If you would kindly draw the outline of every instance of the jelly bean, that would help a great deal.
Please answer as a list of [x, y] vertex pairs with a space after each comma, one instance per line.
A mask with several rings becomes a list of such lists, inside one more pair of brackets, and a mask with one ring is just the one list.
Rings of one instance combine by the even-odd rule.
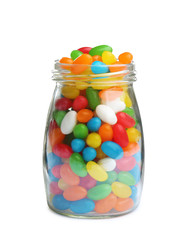
[[90, 87], [86, 89], [86, 95], [89, 105], [92, 110], [95, 110], [96, 108], [100, 103], [99, 94], [98, 96], [98, 91], [93, 89], [93, 88]]
[[132, 156], [137, 160], [135, 161], [139, 162], [141, 161], [141, 151], [138, 152]]
[[127, 107], [131, 107], [132, 106], [132, 102], [130, 97], [128, 93], [126, 92], [128, 91], [124, 91], [120, 98], [123, 102], [124, 100], [124, 102], [126, 106]]
[[77, 175], [81, 177], [85, 177], [87, 174], [86, 165], [82, 157], [79, 153], [73, 153], [70, 158], [70, 166], [73, 172]]
[[59, 210], [65, 210], [69, 208], [70, 206], [70, 202], [65, 199], [62, 195], [55, 195], [52, 200], [52, 203], [55, 208]]
[[115, 55], [114, 57], [114, 53], [113, 55], [112, 53], [108, 51], [104, 51], [102, 54], [102, 59], [103, 63], [107, 64], [105, 65], [110, 65], [116, 62], [117, 61]]
[[123, 52], [125, 53], [120, 54], [118, 58], [120, 63], [123, 64], [130, 64], [133, 58], [132, 54], [128, 52]]
[[51, 169], [52, 173], [56, 178], [60, 178], [61, 177], [60, 173], [60, 169], [62, 165], [57, 165], [55, 166]]
[[99, 92], [99, 95], [101, 99], [106, 101], [110, 101], [114, 100], [122, 95], [122, 93], [123, 89], [120, 87], [111, 87], [111, 88], [103, 90]]
[[108, 156], [111, 158], [115, 159], [119, 159], [123, 157], [123, 151], [122, 149], [118, 144], [111, 141], [107, 141], [105, 142], [101, 145], [101, 147], [102, 151]]
[[93, 60], [92, 61], [92, 56], [91, 56], [88, 54], [83, 54], [76, 59], [74, 61], [71, 67], [71, 72], [74, 74], [79, 74], [85, 71], [88, 67], [88, 65], [91, 65]]
[[67, 110], [72, 107], [72, 101], [70, 99], [66, 98], [60, 98], [62, 99], [57, 99], [55, 103], [55, 108], [58, 110]]
[[117, 196], [121, 198], [127, 198], [131, 195], [132, 191], [130, 187], [127, 185], [119, 182], [115, 182], [111, 184], [112, 188], [112, 192]]
[[101, 45], [97, 46], [91, 49], [89, 53], [91, 56], [97, 55], [102, 56], [102, 54], [105, 50], [106, 51], [112, 52], [112, 48], [110, 46], [106, 45]]
[[62, 121], [61, 124], [61, 129], [62, 133], [67, 135], [68, 134], [72, 133], [75, 126], [77, 122], [77, 115], [76, 111], [69, 111], [65, 116]]
[[56, 122], [55, 120], [52, 120], [49, 125], [49, 134], [55, 129], [59, 127]]
[[66, 114], [66, 112], [65, 111], [61, 111], [55, 110], [53, 113], [53, 117], [59, 127], [61, 126], [61, 123], [63, 119]]
[[87, 109], [82, 109], [78, 112], [77, 116], [77, 120], [80, 122], [85, 123], [89, 121], [93, 116], [93, 112], [91, 110]]
[[127, 198], [121, 199], [123, 198], [118, 198], [116, 202], [116, 203], [115, 207], [114, 207], [116, 211], [123, 212], [128, 210], [132, 208], [134, 204], [133, 200], [131, 198]]
[[78, 95], [79, 96], [80, 91], [76, 88], [72, 86], [63, 86], [62, 89], [62, 95], [67, 98], [71, 99], [75, 99]]
[[51, 170], [48, 170], [48, 177], [50, 182], [58, 182], [59, 180], [59, 178], [57, 178], [53, 175]]
[[97, 162], [99, 166], [100, 165], [105, 171], [111, 171], [115, 169], [116, 165], [116, 161], [114, 159], [110, 158], [106, 158], [102, 159]]
[[104, 154], [103, 152], [101, 148], [102, 147], [100, 147], [96, 148], [96, 150], [97, 156], [95, 157], [100, 158], [105, 158], [106, 156], [105, 152]]
[[78, 110], [85, 109], [88, 105], [88, 100], [83, 96], [78, 96], [73, 102], [72, 106], [75, 111], [80, 111]]
[[73, 62], [74, 61], [70, 58], [64, 57], [60, 59], [62, 60], [58, 61], [62, 64], [61, 67], [62, 68], [68, 70], [70, 70], [71, 66], [71, 65]]
[[49, 140], [52, 147], [58, 143], [60, 143], [64, 140], [65, 136], [61, 131], [59, 127], [54, 129], [50, 132], [49, 136]]
[[137, 153], [140, 149], [140, 147], [138, 143], [134, 142], [129, 142], [129, 144], [124, 148], [123, 149], [125, 158], [126, 157], [131, 156]]
[[55, 195], [51, 193], [49, 195], [49, 202], [52, 203], [52, 200]]
[[92, 161], [89, 161], [86, 166], [88, 172], [91, 177], [98, 181], [103, 182], [101, 181], [106, 181], [108, 177], [108, 176], [105, 170], [100, 166], [96, 163]]
[[111, 192], [111, 185], [107, 184], [101, 184], [99, 185], [94, 187], [89, 190], [88, 189], [87, 197], [92, 200], [100, 200], [106, 198]]
[[92, 48], [90, 47], [84, 47], [77, 49], [83, 53], [87, 53], [87, 55]]
[[133, 118], [134, 118], [135, 114], [134, 110], [131, 108], [127, 107], [122, 111], [125, 113], [129, 115]]
[[48, 154], [47, 155], [47, 164], [49, 169], [53, 169], [52, 168], [57, 165], [63, 164], [63, 163], [60, 157], [56, 155], [52, 152]]
[[84, 214], [90, 212], [94, 210], [95, 204], [92, 200], [88, 199], [80, 199], [82, 200], [75, 201], [71, 203], [70, 208], [72, 212], [79, 214]]
[[130, 142], [138, 142], [140, 140], [141, 136], [141, 135], [140, 131], [135, 128], [129, 128], [128, 130], [127, 128], [127, 133], [129, 141]]
[[97, 154], [95, 149], [91, 147], [86, 147], [83, 151], [82, 155], [83, 153], [83, 159], [88, 162], [89, 161], [91, 161], [95, 159]]
[[58, 144], [57, 144], [53, 146], [53, 153], [60, 157], [65, 158], [69, 158], [73, 152], [71, 147], [65, 144], [60, 144], [62, 143]]
[[121, 64], [119, 61], [114, 62], [116, 63], [111, 64], [111, 66], [109, 66], [110, 73], [111, 72], [118, 72], [127, 70], [127, 67], [122, 65]]
[[99, 130], [99, 129], [101, 125], [101, 120], [97, 117], [96, 117], [92, 118], [92, 119], [88, 121], [87, 126], [89, 130], [94, 132]]
[[70, 186], [70, 187], [64, 190], [63, 195], [66, 200], [71, 201], [75, 201], [85, 198], [87, 195], [87, 190], [84, 188], [80, 186]]
[[100, 74], [109, 72], [109, 70], [108, 66], [104, 63], [100, 61], [94, 61], [91, 66], [91, 71], [96, 74]]
[[65, 135], [65, 137], [63, 143], [68, 145], [71, 146], [71, 143], [74, 138], [74, 134], [72, 132], [71, 134]]
[[71, 143], [71, 146], [73, 151], [78, 153], [82, 151], [84, 149], [85, 145], [85, 141], [81, 139], [73, 139]]
[[51, 182], [50, 185], [50, 192], [55, 195], [58, 194], [62, 194], [63, 191], [58, 187], [58, 183], [56, 182]]
[[137, 187], [135, 186], [131, 186], [132, 193], [130, 197], [134, 202], [134, 204], [137, 200]]
[[111, 185], [114, 181], [115, 182], [118, 176], [118, 174], [114, 171], [110, 171], [106, 174], [108, 174], [108, 179], [102, 183], [106, 183]]
[[80, 186], [81, 186], [87, 189], [88, 190], [92, 188], [96, 185], [96, 180], [93, 178], [88, 174], [88, 175], [82, 178], [80, 178]]
[[101, 61], [102, 63], [102, 57], [98, 55], [95, 55], [91, 58], [93, 58], [93, 62], [96, 61]]
[[127, 185], [131, 186], [136, 184], [136, 182], [133, 176], [133, 175], [128, 172], [124, 171], [121, 171], [118, 175], [118, 181]]
[[69, 185], [78, 185], [80, 183], [80, 179], [79, 176], [76, 175], [72, 170], [69, 164], [67, 164], [67, 163], [63, 165], [60, 170], [60, 174], [65, 183], [67, 183]]
[[113, 125], [117, 122], [117, 118], [113, 110], [108, 106], [101, 104], [97, 106], [96, 109], [96, 113], [99, 118], [106, 123], [111, 124], [109, 125]]
[[97, 133], [90, 133], [87, 138], [86, 141], [87, 145], [91, 147], [96, 148], [100, 146], [101, 144], [101, 138], [99, 134]]
[[115, 113], [116, 113], [120, 111], [123, 111], [124, 110], [126, 106], [124, 102], [119, 99], [121, 98], [116, 98], [115, 100], [111, 101], [104, 101], [103, 99], [102, 104], [109, 106]]
[[119, 170], [124, 171], [129, 171], [133, 169], [135, 167], [136, 163], [136, 159], [132, 156], [128, 157], [124, 157], [116, 161], [117, 167]]
[[124, 112], [119, 112], [116, 114], [117, 118], [117, 122], [123, 126], [125, 128], [130, 128], [134, 126], [135, 125], [135, 121], [131, 116]]
[[89, 84], [87, 82], [83, 81], [76, 81], [76, 88], [80, 90], [83, 90], [88, 88]]
[[84, 53], [80, 52], [82, 51], [77, 50], [73, 50], [71, 53], [71, 58], [73, 61]]
[[64, 191], [66, 189], [71, 185], [68, 185], [62, 178], [60, 179], [59, 179], [58, 183], [58, 187], [62, 190]]
[[117, 199], [117, 197], [112, 193], [110, 193], [107, 197], [101, 200], [100, 200], [95, 203], [95, 210], [94, 208], [95, 212], [96, 212], [100, 214], [106, 213], [110, 211], [113, 207], [115, 207]]
[[141, 175], [139, 165], [138, 167], [137, 163], [133, 169], [128, 172], [133, 175], [134, 178], [136, 183], [134, 184], [137, 184], [140, 180]]
[[82, 124], [77, 124], [74, 129], [73, 132], [74, 136], [77, 138], [83, 139], [87, 137], [88, 133], [88, 129], [86, 125]]
[[117, 123], [118, 124], [113, 125], [113, 138], [114, 142], [115, 142], [121, 146], [122, 148], [127, 146], [129, 142], [127, 133], [125, 128], [121, 125]]
[[101, 136], [102, 142], [109, 141], [111, 141], [113, 138], [113, 130], [111, 126], [112, 125], [106, 124], [102, 124], [102, 125], [99, 130], [99, 135]]

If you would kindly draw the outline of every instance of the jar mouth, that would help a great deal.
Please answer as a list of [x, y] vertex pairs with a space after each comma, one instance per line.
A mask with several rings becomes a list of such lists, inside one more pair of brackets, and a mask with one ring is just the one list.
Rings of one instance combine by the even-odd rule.
[[[108, 67], [108, 69], [113, 69], [111, 72], [109, 71], [105, 73], [100, 73], [96, 74], [91, 71], [87, 71], [90, 70], [92, 65], [80, 64], [70, 64], [60, 63], [59, 60], [55, 60], [54, 69], [52, 72], [53, 73], [52, 80], [63, 83], [68, 82], [76, 81], [91, 82], [96, 82], [96, 83], [104, 81], [105, 82], [111, 82], [130, 83], [136, 81], [136, 72], [134, 62], [127, 64], [106, 65], [103, 65], [99, 67], [103, 70], [104, 69]], [[71, 71], [72, 66], [75, 67], [80, 67], [85, 69], [82, 73], [78, 74], [79, 73], [76, 74]], [[114, 71], [117, 70], [119, 71]]]

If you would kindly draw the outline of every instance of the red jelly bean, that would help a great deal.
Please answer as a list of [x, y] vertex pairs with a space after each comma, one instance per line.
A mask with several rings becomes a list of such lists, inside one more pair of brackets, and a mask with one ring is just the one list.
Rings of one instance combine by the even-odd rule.
[[72, 106], [75, 111], [80, 111], [78, 110], [85, 109], [86, 108], [88, 104], [88, 100], [83, 96], [78, 96], [78, 98], [77, 96], [73, 102]]
[[113, 130], [113, 140], [122, 147], [122, 148], [127, 146], [129, 142], [127, 133], [125, 128], [121, 125], [117, 123], [118, 124], [116, 124], [112, 126]]
[[72, 107], [72, 101], [70, 99], [66, 98], [62, 98], [57, 100], [56, 99], [55, 108], [58, 110], [67, 110]]
[[69, 158], [73, 152], [71, 147], [65, 144], [60, 144], [62, 143], [54, 145], [52, 150], [54, 154], [62, 158]]
[[81, 47], [83, 48], [79, 48], [78, 50], [84, 53], [87, 53], [87, 55], [92, 48], [90, 47]]
[[136, 122], [135, 121], [133, 118], [126, 113], [122, 112], [119, 112], [116, 114], [117, 118], [117, 122], [120, 124], [125, 128], [130, 128], [134, 126]]
[[55, 120], [52, 120], [49, 125], [49, 134], [53, 131], [51, 130], [55, 130], [54, 129], [59, 127], [56, 122]]

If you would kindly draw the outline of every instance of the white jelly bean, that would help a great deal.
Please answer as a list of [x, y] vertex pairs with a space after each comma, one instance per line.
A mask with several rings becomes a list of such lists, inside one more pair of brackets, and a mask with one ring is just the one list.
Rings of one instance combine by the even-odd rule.
[[117, 122], [117, 118], [114, 111], [108, 106], [106, 105], [101, 104], [97, 106], [96, 109], [96, 113], [99, 118], [106, 123], [111, 124], [109, 125], [113, 125]]
[[115, 100], [111, 101], [105, 101], [103, 100], [102, 102], [103, 104], [108, 106], [116, 113], [122, 111], [126, 108], [126, 106], [124, 102], [119, 99], [121, 98], [116, 98]]
[[113, 171], [115, 169], [116, 165], [116, 161], [114, 159], [110, 158], [106, 158], [102, 159], [97, 162], [99, 166], [100, 165], [105, 171]]
[[67, 113], [63, 119], [61, 123], [61, 129], [62, 133], [67, 135], [68, 134], [72, 133], [73, 132], [73, 128], [74, 128], [77, 122], [77, 112], [75, 111], [71, 111]]

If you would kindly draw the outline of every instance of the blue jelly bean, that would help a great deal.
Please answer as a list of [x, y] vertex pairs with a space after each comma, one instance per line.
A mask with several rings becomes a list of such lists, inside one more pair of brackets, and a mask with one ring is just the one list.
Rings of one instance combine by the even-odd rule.
[[139, 162], [141, 161], [141, 151], [138, 152], [132, 156], [137, 160], [135, 161]]
[[135, 203], [137, 199], [137, 187], [133, 186], [130, 186], [130, 187], [132, 191], [132, 193], [130, 197]]
[[59, 210], [65, 210], [69, 208], [70, 206], [70, 201], [66, 200], [63, 196], [64, 195], [55, 195], [52, 200], [52, 203], [55, 208]]
[[95, 117], [90, 120], [89, 121], [87, 124], [88, 129], [93, 132], [98, 131], [101, 125], [101, 121], [100, 118], [96, 117]]
[[89, 161], [93, 160], [93, 158], [94, 160], [97, 154], [96, 150], [94, 148], [90, 147], [86, 147], [83, 151], [82, 153], [83, 155], [83, 159], [88, 162]]
[[62, 159], [53, 153], [52, 152], [48, 154], [47, 155], [47, 163], [48, 169], [52, 169], [54, 166], [63, 164]]
[[123, 156], [124, 155], [123, 150], [117, 143], [111, 141], [108, 141], [104, 142], [101, 146], [102, 151], [108, 156], [114, 159], [121, 159]]
[[82, 151], [84, 149], [85, 145], [85, 141], [81, 139], [73, 139], [71, 143], [71, 146], [73, 151], [78, 153]]
[[51, 171], [50, 169], [48, 172], [49, 180], [52, 182], [58, 182], [59, 180], [59, 178], [56, 178]]
[[91, 66], [91, 69], [93, 73], [98, 74], [105, 73], [109, 72], [109, 68], [108, 67], [105, 63], [98, 61], [94, 61]]
[[74, 201], [70, 204], [70, 208], [72, 212], [79, 214], [83, 214], [86, 213], [93, 211], [95, 207], [95, 203], [92, 200], [88, 199], [82, 199], [80, 200]]
[[140, 174], [141, 176], [140, 171], [140, 169], [138, 165], [136, 164], [134, 168], [128, 172], [131, 173], [136, 181], [136, 185], [138, 183], [140, 179]]

